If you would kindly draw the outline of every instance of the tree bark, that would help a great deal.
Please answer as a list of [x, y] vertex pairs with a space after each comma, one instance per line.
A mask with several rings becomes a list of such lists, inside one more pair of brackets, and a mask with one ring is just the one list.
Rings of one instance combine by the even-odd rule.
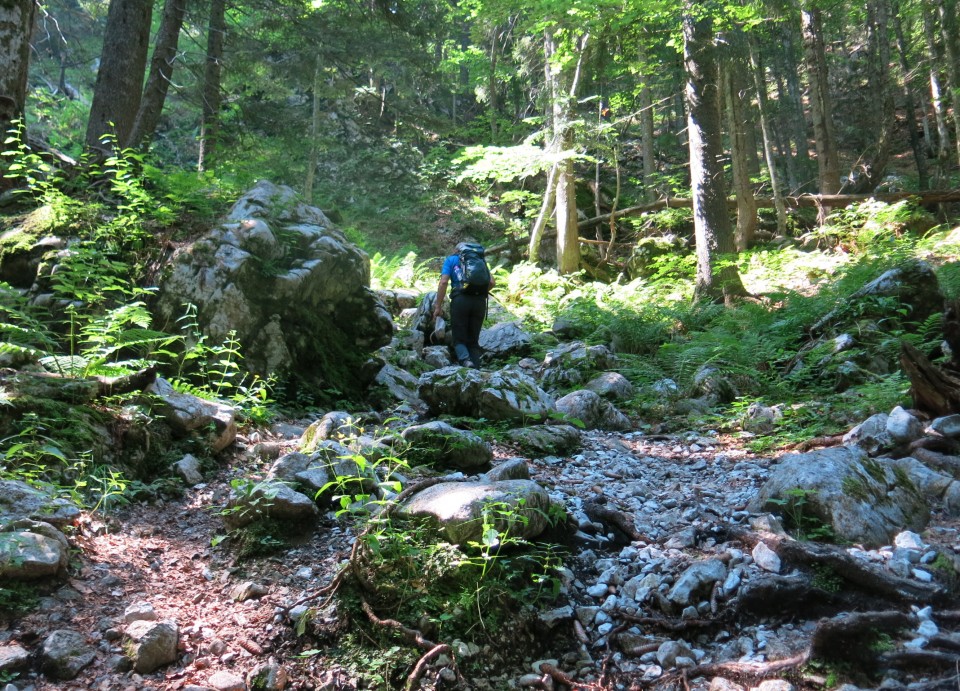
[[797, 27], [784, 25], [776, 35], [783, 49], [774, 54], [780, 55], [779, 68], [784, 85], [779, 90], [779, 95], [786, 110], [786, 124], [785, 131], [789, 133], [788, 142], [792, 143], [784, 153], [786, 160], [788, 189], [796, 192], [808, 188], [813, 164], [810, 158], [808, 128], [803, 108], [803, 97], [798, 66], [802, 58], [797, 49]]
[[[36, 8], [35, 0], [16, 0], [3, 3], [0, 7], [0, 135], [6, 140], [6, 134], [15, 120], [22, 120], [24, 115], [30, 52], [30, 44]], [[0, 145], [0, 150], [4, 149], [5, 145]]]
[[769, 116], [769, 108], [767, 100], [767, 88], [764, 69], [760, 60], [760, 52], [755, 46], [751, 46], [751, 69], [758, 100], [758, 109], [764, 148], [764, 156], [770, 180], [777, 220], [777, 234], [784, 237], [787, 232], [787, 221], [786, 208], [780, 183], [780, 175], [777, 169], [770, 133]]
[[870, 52], [869, 64], [870, 72], [868, 83], [875, 102], [879, 107], [872, 111], [875, 115], [873, 127], [877, 134], [871, 158], [867, 163], [861, 166], [860, 175], [856, 182], [850, 183], [848, 191], [855, 193], [866, 192], [874, 189], [882, 182], [890, 156], [895, 123], [895, 104], [893, 94], [893, 86], [890, 76], [891, 51], [889, 37], [889, 0], [873, 0], [867, 3], [867, 10]]
[[923, 142], [918, 131], [917, 114], [917, 106], [911, 82], [912, 70], [908, 55], [908, 46], [905, 35], [899, 1], [895, 0], [893, 8], [893, 18], [898, 51], [898, 57], [901, 70], [901, 86], [907, 118], [907, 124], [911, 146], [916, 164], [918, 177], [918, 190], [923, 191], [929, 188], [929, 174], [926, 155]]
[[958, 36], [957, 5], [956, 0], [938, 0], [937, 5], [946, 60], [945, 60], [950, 96], [951, 111], [954, 123], [955, 144], [957, 151], [958, 161], [960, 161], [960, 36]]
[[814, 131], [819, 177], [819, 190], [821, 194], [835, 194], [841, 189], [836, 137], [832, 117], [832, 111], [824, 44], [822, 33], [822, 19], [820, 9], [810, 6], [810, 0], [805, 0], [801, 13], [802, 29], [804, 45], [804, 58], [810, 86], [810, 105]]
[[654, 139], [655, 134], [652, 92], [649, 83], [649, 75], [648, 64], [644, 54], [641, 50], [640, 60], [641, 68], [639, 98], [641, 137], [641, 147], [644, 197], [647, 202], [653, 201], [656, 197], [655, 181], [656, 167]]
[[696, 300], [727, 301], [746, 294], [736, 266], [736, 251], [728, 211], [721, 158], [722, 152], [719, 75], [710, 17], [698, 17], [698, 8], [693, 0], [686, 0], [683, 20], [684, 54], [691, 180], [697, 264], [694, 294]]
[[321, 72], [321, 59], [318, 53], [316, 60], [314, 76], [310, 136], [310, 142], [304, 186], [304, 199], [310, 205], [313, 200], [313, 191], [316, 169], [318, 164], [319, 154], [320, 106]]
[[210, 15], [209, 20], [205, 69], [202, 90], [202, 109], [198, 164], [198, 170], [205, 171], [213, 164], [219, 137], [219, 113], [221, 101], [221, 79], [224, 38], [226, 30], [225, 13], [225, 0], [211, 0]]
[[131, 142], [130, 137], [139, 108], [143, 91], [143, 82], [147, 59], [153, 4], [152, 0], [111, 0], [109, 8], [100, 61], [88, 123], [85, 140], [87, 148], [99, 150], [103, 146], [101, 141], [105, 135], [115, 134], [115, 146], [122, 148], [129, 146]]
[[170, 83], [177, 51], [180, 32], [185, 16], [187, 0], [165, 0], [164, 8], [147, 79], [140, 105], [129, 140], [131, 146], [143, 145], [146, 149], [154, 135], [165, 101]]
[[553, 215], [553, 209], [556, 199], [555, 189], [559, 172], [558, 165], [554, 164], [548, 173], [546, 186], [540, 211], [531, 229], [528, 248], [528, 260], [535, 264], [539, 261], [539, 251], [547, 221]]
[[748, 103], [744, 103], [746, 90], [742, 82], [746, 67], [743, 57], [743, 36], [738, 33], [728, 34], [730, 43], [730, 53], [723, 72], [723, 81], [730, 146], [734, 193], [737, 201], [737, 219], [735, 235], [735, 245], [738, 251], [743, 251], [753, 244], [758, 224], [757, 210], [750, 178], [748, 148], [746, 132], [748, 125], [747, 119]]
[[927, 46], [927, 59], [930, 85], [931, 101], [937, 133], [937, 164], [934, 179], [934, 186], [939, 187], [944, 179], [949, 158], [949, 148], [950, 138], [947, 125], [946, 112], [940, 80], [939, 66], [942, 62], [942, 57], [936, 41], [934, 18], [926, 6], [922, 6], [921, 10], [923, 15], [924, 35]]

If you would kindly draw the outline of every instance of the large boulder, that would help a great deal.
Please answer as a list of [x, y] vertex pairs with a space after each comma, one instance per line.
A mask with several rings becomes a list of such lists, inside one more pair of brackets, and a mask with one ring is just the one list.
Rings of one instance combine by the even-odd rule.
[[532, 336], [521, 328], [517, 321], [496, 323], [492, 328], [482, 330], [479, 339], [479, 344], [485, 355], [495, 359], [526, 355], [530, 351], [533, 341]]
[[581, 431], [573, 425], [561, 424], [549, 424], [547, 425], [538, 425], [510, 430], [507, 434], [508, 438], [519, 446], [522, 451], [534, 457], [540, 457], [550, 455], [566, 455], [576, 450], [581, 444]]
[[156, 307], [164, 329], [174, 331], [187, 303], [195, 306], [198, 329], [212, 343], [220, 343], [232, 335], [241, 344], [247, 369], [262, 376], [289, 374], [314, 385], [352, 391], [366, 386], [377, 372], [363, 366], [368, 354], [391, 341], [394, 322], [381, 301], [369, 288], [370, 271], [368, 255], [349, 242], [319, 209], [298, 202], [292, 189], [261, 181], [235, 203], [225, 222], [192, 244], [173, 259], [171, 273], [161, 285]]
[[811, 520], [830, 527], [839, 539], [871, 546], [887, 545], [893, 536], [905, 529], [921, 531], [930, 519], [929, 505], [913, 482], [904, 481], [904, 472], [895, 472], [894, 467], [870, 458], [859, 448], [846, 446], [820, 450], [804, 454], [789, 454], [782, 457], [771, 473], [770, 477], [748, 508], [753, 511], [770, 511], [784, 514], [788, 518], [803, 518], [807, 525], [796, 526], [802, 530], [811, 526]]
[[616, 431], [625, 431], [633, 428], [630, 420], [610, 402], [602, 398], [594, 391], [587, 389], [582, 389], [566, 395], [556, 401], [557, 410], [571, 419], [581, 421], [586, 428]]
[[422, 374], [418, 383], [418, 395], [427, 405], [432, 414], [458, 415], [492, 420], [543, 419], [549, 417], [555, 406], [553, 398], [539, 387], [531, 377], [514, 366], [490, 372], [460, 367], [447, 367]]
[[485, 513], [498, 532], [515, 538], [530, 539], [539, 535], [550, 526], [551, 501], [546, 491], [531, 480], [506, 480], [488, 483], [478, 482], [447, 482], [431, 486], [413, 495], [400, 507], [400, 514], [406, 516], [430, 517], [436, 521], [440, 530], [452, 544], [462, 545], [482, 539]]
[[14, 480], [0, 480], [0, 524], [26, 518], [45, 522], [61, 528], [72, 523], [80, 514], [80, 510], [76, 505], [65, 499], [53, 497], [49, 494], [20, 481]]
[[146, 388], [146, 392], [152, 395], [149, 400], [152, 409], [164, 419], [175, 434], [180, 437], [196, 434], [204, 437], [212, 453], [218, 453], [233, 443], [238, 433], [234, 408], [225, 404], [206, 400], [190, 394], [176, 391], [171, 384], [162, 378], [158, 378]]
[[489, 466], [493, 458], [493, 453], [490, 445], [472, 432], [458, 429], [442, 421], [433, 421], [406, 428], [401, 436], [410, 446], [405, 456], [412, 463], [425, 464], [443, 468], [448, 467], [468, 471]]
[[6, 525], [0, 533], [0, 579], [9, 580], [32, 580], [65, 574], [69, 562], [70, 547], [66, 537], [56, 528], [50, 524], [26, 519], [22, 519]]

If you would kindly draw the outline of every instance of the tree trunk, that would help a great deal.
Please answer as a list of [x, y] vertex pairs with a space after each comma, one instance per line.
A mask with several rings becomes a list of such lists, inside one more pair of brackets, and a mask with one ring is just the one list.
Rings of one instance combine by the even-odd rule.
[[313, 200], [312, 194], [316, 170], [318, 164], [319, 154], [320, 106], [321, 77], [322, 73], [319, 53], [316, 59], [314, 77], [309, 152], [304, 187], [304, 198], [307, 204], [311, 204]]
[[804, 48], [804, 56], [810, 87], [810, 103], [816, 149], [819, 178], [819, 190], [821, 194], [836, 194], [840, 189], [839, 164], [834, 127], [832, 118], [827, 69], [822, 31], [822, 21], [820, 9], [809, 6], [809, 0], [805, 0], [801, 13]]
[[130, 145], [147, 147], [155, 132], [164, 105], [174, 66], [180, 33], [186, 10], [187, 0], [166, 0], [165, 3], [147, 80], [143, 95], [130, 137]]
[[211, 0], [205, 68], [202, 90], [202, 109], [198, 166], [198, 170], [205, 171], [212, 165], [215, 155], [219, 133], [219, 114], [221, 99], [221, 78], [224, 38], [226, 30], [225, 13], [225, 0]]
[[101, 139], [110, 133], [116, 136], [114, 146], [122, 148], [131, 145], [130, 137], [140, 105], [148, 51], [153, 2], [149, 0], [111, 0], [109, 7], [99, 68], [85, 138], [86, 146], [91, 149], [102, 149]]
[[723, 82], [729, 133], [734, 192], [737, 202], [737, 220], [735, 236], [735, 245], [738, 251], [743, 251], [753, 244], [758, 224], [757, 211], [749, 171], [746, 115], [748, 104], [745, 100], [746, 91], [742, 83], [742, 77], [746, 68], [741, 51], [743, 43], [742, 34], [729, 33], [730, 47], [729, 59], [723, 72]]
[[899, 2], [895, 1], [893, 9], [893, 17], [898, 50], [899, 63], [902, 74], [902, 90], [907, 118], [907, 124], [911, 146], [916, 164], [918, 177], [918, 190], [923, 191], [929, 189], [929, 174], [926, 153], [918, 128], [922, 124], [916, 122], [917, 114], [917, 107], [911, 82], [912, 71], [908, 55], [908, 46], [903, 28], [903, 24]]
[[580, 251], [573, 162], [570, 156], [573, 144], [572, 115], [572, 106], [579, 74], [579, 62], [575, 74], [567, 76], [564, 69], [553, 63], [556, 51], [556, 39], [550, 31], [545, 31], [545, 71], [551, 103], [553, 135], [552, 139], [554, 151], [560, 159], [557, 164], [558, 176], [556, 181], [554, 210], [557, 235], [557, 269], [562, 274], [572, 273], [580, 269]]
[[934, 180], [934, 187], [940, 187], [945, 177], [949, 158], [949, 147], [950, 139], [946, 117], [946, 109], [944, 104], [939, 69], [942, 59], [936, 40], [933, 15], [926, 7], [922, 6], [925, 39], [927, 46], [927, 60], [929, 67], [929, 75], [932, 107], [937, 131], [937, 165]]
[[[25, 103], [30, 53], [30, 45], [36, 7], [34, 0], [9, 0], [0, 6], [0, 136], [6, 139], [6, 133], [14, 121], [22, 120], [25, 110]], [[6, 145], [0, 145], [0, 150], [4, 149]]]
[[867, 3], [867, 19], [870, 47], [870, 56], [869, 60], [870, 72], [868, 83], [876, 108], [871, 110], [874, 121], [873, 128], [878, 133], [872, 156], [869, 161], [861, 167], [861, 175], [857, 181], [849, 185], [849, 191], [855, 193], [872, 191], [882, 182], [890, 156], [895, 123], [895, 106], [892, 82], [890, 78], [891, 51], [889, 37], [889, 0], [873, 0]]
[[536, 264], [539, 260], [539, 251], [547, 221], [552, 216], [554, 205], [556, 201], [556, 187], [559, 170], [558, 164], [554, 164], [547, 176], [547, 182], [540, 211], [530, 232], [528, 251], [528, 258], [530, 262]]
[[769, 108], [767, 98], [767, 88], [764, 69], [760, 61], [759, 52], [752, 44], [751, 49], [751, 69], [758, 101], [758, 108], [764, 147], [764, 155], [770, 179], [772, 193], [775, 203], [777, 222], [777, 234], [782, 237], [787, 234], [787, 214], [779, 179], [780, 175], [777, 168], [770, 135], [769, 114]]
[[783, 50], [774, 54], [781, 55], [780, 68], [785, 87], [780, 90], [780, 96], [787, 111], [786, 115], [787, 125], [785, 129], [789, 134], [789, 139], [792, 143], [792, 150], [785, 151], [787, 165], [789, 189], [795, 194], [809, 186], [813, 164], [810, 158], [808, 128], [803, 108], [803, 97], [798, 66], [802, 59], [797, 50], [796, 27], [784, 25], [776, 35], [780, 40]]
[[652, 90], [649, 84], [650, 67], [643, 51], [641, 51], [640, 59], [641, 67], [639, 98], [641, 137], [641, 146], [644, 199], [649, 202], [656, 198], [656, 189], [655, 182], [656, 168], [654, 139], [655, 135]]
[[729, 302], [733, 298], [746, 295], [736, 265], [736, 251], [727, 207], [723, 173], [718, 70], [710, 17], [694, 18], [698, 13], [694, 0], [686, 0], [683, 20], [684, 54], [690, 163], [697, 264], [695, 286], [695, 299]]
[[957, 4], [956, 0], [938, 0], [937, 5], [945, 53], [946, 72], [948, 80], [951, 110], [954, 122], [955, 142], [957, 150], [958, 160], [960, 162], [960, 37], [958, 37]]

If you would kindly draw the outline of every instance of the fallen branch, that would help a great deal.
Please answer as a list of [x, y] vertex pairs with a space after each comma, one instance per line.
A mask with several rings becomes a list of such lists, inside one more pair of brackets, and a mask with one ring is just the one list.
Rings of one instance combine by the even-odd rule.
[[378, 626], [399, 631], [406, 641], [411, 643], [423, 650], [430, 650], [438, 646], [424, 637], [422, 633], [418, 630], [407, 627], [397, 620], [379, 618], [365, 599], [361, 599], [361, 607], [371, 622]]
[[[779, 675], [786, 671], [798, 668], [806, 664], [810, 659], [810, 651], [808, 650], [798, 655], [780, 660], [760, 663], [729, 662], [721, 663], [711, 663], [695, 666], [684, 671], [685, 676], [689, 678], [708, 677], [732, 677], [741, 682], [752, 682]], [[667, 677], [661, 677], [658, 681], [658, 685], [665, 681]], [[674, 673], [673, 678], [678, 680], [681, 673]]]

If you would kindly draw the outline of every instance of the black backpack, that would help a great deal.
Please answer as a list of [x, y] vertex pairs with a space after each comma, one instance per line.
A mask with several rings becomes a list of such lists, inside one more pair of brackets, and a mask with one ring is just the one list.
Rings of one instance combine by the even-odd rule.
[[463, 274], [461, 289], [464, 294], [473, 295], [486, 295], [489, 290], [491, 275], [485, 260], [485, 251], [482, 245], [474, 243], [461, 243], [457, 249], [458, 254]]

